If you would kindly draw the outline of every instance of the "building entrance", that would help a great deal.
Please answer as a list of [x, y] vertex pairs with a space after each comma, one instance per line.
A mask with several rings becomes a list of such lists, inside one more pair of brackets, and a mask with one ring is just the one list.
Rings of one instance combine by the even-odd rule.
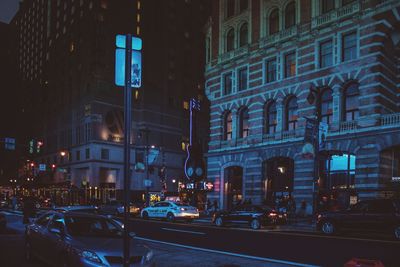
[[225, 189], [225, 201], [224, 206], [228, 208], [229, 209], [233, 207], [238, 202], [243, 200], [243, 170], [241, 167], [237, 166], [233, 166], [225, 169], [224, 173]]

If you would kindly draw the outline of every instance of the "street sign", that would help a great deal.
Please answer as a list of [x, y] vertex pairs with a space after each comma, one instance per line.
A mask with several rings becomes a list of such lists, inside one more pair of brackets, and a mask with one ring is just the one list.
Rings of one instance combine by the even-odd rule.
[[[119, 86], [125, 86], [125, 70], [126, 48], [126, 35], [116, 35], [116, 41], [115, 62], [115, 84]], [[131, 69], [131, 87], [137, 88], [141, 88], [142, 63], [141, 57], [142, 41], [141, 39], [136, 37], [132, 37], [132, 46]]]
[[46, 164], [39, 164], [39, 171], [46, 171]]
[[152, 181], [149, 179], [145, 179], [144, 182], [144, 186], [147, 187], [151, 187], [152, 185]]
[[319, 132], [318, 130], [319, 136], [319, 147], [321, 151], [324, 148], [325, 142], [328, 132], [328, 124], [324, 122], [320, 122], [319, 127]]
[[5, 145], [5, 149], [8, 150], [15, 150], [15, 139], [13, 138], [4, 138]]

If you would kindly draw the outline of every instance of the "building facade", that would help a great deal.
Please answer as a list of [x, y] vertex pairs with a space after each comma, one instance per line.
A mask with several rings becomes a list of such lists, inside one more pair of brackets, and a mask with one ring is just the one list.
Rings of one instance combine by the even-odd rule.
[[[13, 22], [23, 32], [31, 25], [40, 29], [37, 39], [29, 39], [28, 46], [23, 33], [20, 41], [22, 55], [19, 59], [24, 77], [35, 80], [38, 85], [30, 101], [37, 98], [38, 104], [31, 108], [34, 112], [32, 137], [43, 142], [43, 148], [40, 154], [32, 155], [36, 164], [34, 173], [40, 183], [49, 185], [66, 184], [65, 190], [60, 189], [59, 196], [65, 194], [75, 202], [91, 198], [104, 200], [118, 198], [123, 188], [123, 89], [114, 85], [115, 34], [130, 33], [143, 39], [143, 58], [142, 87], [133, 92], [132, 150], [131, 155], [132, 164], [131, 189], [136, 200], [141, 198], [145, 188], [144, 181], [148, 179], [152, 182], [150, 191], [161, 191], [162, 187], [158, 171], [165, 165], [167, 169], [167, 190], [177, 192], [178, 182], [183, 176], [183, 165], [189, 130], [189, 99], [202, 93], [204, 56], [198, 61], [193, 50], [204, 52], [204, 35], [202, 31], [208, 8], [202, 1], [130, 1], [84, 0], [52, 1], [34, 0], [23, 2]], [[40, 63], [33, 62], [33, 75], [31, 63], [23, 56], [27, 49], [32, 52], [29, 56]], [[180, 13], [192, 18], [192, 24], [181, 23], [183, 19]], [[46, 165], [46, 171], [37, 169], [40, 164]]]
[[[208, 179], [214, 182], [214, 193], [208, 196], [219, 201], [221, 207], [226, 208], [239, 200], [251, 199], [253, 203], [263, 203], [274, 205], [281, 197], [292, 196], [299, 207], [303, 201], [309, 214], [323, 198], [333, 208], [344, 207], [360, 199], [392, 196], [398, 193], [394, 182], [400, 174], [400, 90], [399, 86], [400, 26], [400, 5], [399, 1], [295, 0], [280, 1], [260, 0], [222, 0], [213, 2], [212, 15], [206, 27], [206, 41], [205, 90], [210, 103], [210, 138], [208, 154]], [[306, 122], [315, 119], [320, 127], [320, 145], [314, 145], [306, 140]]]

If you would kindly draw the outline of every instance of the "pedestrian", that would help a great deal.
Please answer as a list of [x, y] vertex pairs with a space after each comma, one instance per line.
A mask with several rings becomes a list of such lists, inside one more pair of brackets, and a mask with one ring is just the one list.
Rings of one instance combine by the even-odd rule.
[[206, 215], [209, 215], [212, 207], [212, 204], [210, 200], [208, 198], [207, 200], [205, 210]]
[[213, 206], [214, 212], [217, 212], [218, 210], [218, 204], [217, 200], [214, 200], [213, 202]]
[[15, 195], [14, 194], [11, 200], [12, 205], [12, 209], [15, 210], [16, 210], [17, 206], [17, 199]]
[[31, 196], [27, 196], [24, 201], [23, 206], [23, 223], [26, 224], [30, 222], [29, 218], [33, 216], [35, 212], [35, 204], [33, 199]]
[[305, 217], [306, 215], [306, 210], [307, 204], [305, 200], [302, 200], [300, 208], [299, 214], [301, 217]]

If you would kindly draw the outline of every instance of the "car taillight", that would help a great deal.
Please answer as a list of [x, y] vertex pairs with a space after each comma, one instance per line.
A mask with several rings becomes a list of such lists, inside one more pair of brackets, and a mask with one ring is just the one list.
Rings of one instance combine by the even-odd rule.
[[271, 212], [267, 215], [273, 217], [277, 216], [277, 213], [273, 212]]

